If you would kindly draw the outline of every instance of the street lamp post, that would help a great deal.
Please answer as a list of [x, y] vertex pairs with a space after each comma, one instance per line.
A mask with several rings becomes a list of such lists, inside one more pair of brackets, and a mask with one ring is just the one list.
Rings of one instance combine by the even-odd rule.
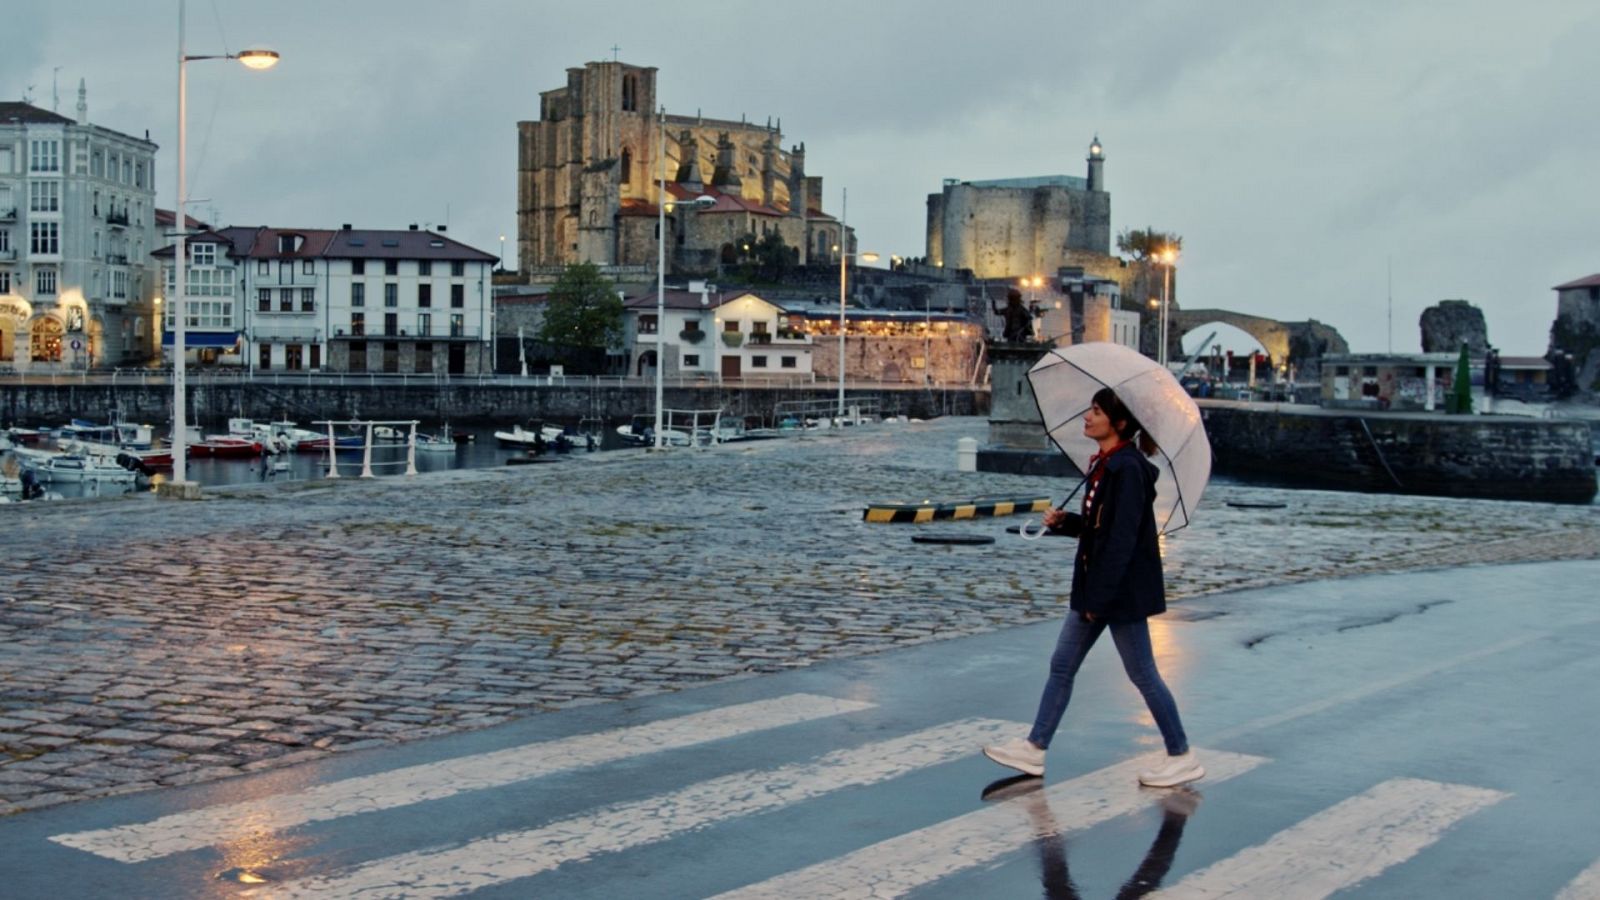
[[869, 262], [879, 260], [879, 255], [873, 252], [859, 253], [850, 252], [848, 247], [847, 208], [847, 189], [842, 189], [839, 243], [837, 247], [840, 257], [840, 281], [838, 339], [838, 369], [837, 414], [839, 420], [842, 425], [845, 412], [846, 351], [845, 347], [847, 288], [847, 270], [848, 262], [853, 256]]
[[186, 402], [186, 361], [187, 279], [186, 154], [187, 62], [212, 59], [233, 59], [252, 69], [268, 69], [279, 61], [279, 53], [263, 49], [247, 49], [235, 54], [187, 55], [185, 45], [185, 0], [179, 0], [178, 46], [177, 197], [175, 213], [176, 234], [174, 264], [174, 296], [168, 299], [168, 313], [173, 316], [173, 433], [171, 444], [173, 459], [173, 485], [186, 485], [187, 429]]
[[[658, 114], [658, 287], [656, 329], [655, 400], [655, 420], [653, 440], [653, 449], [658, 450], [665, 448], [664, 423], [664, 386], [665, 266], [665, 247], [667, 239], [665, 232], [665, 212], [669, 203], [666, 190], [665, 171], [665, 109], [661, 107]], [[703, 195], [684, 205], [691, 208], [713, 206], [716, 198]]]
[[1168, 363], [1168, 325], [1170, 317], [1170, 301], [1169, 296], [1171, 271], [1178, 257], [1178, 251], [1169, 245], [1158, 252], [1156, 258], [1163, 266], [1163, 281], [1160, 312], [1160, 341], [1158, 349], [1158, 360], [1164, 369]]

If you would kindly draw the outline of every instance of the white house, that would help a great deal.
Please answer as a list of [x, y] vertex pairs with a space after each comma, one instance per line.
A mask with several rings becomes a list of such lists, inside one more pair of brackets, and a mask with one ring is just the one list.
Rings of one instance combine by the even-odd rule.
[[76, 120], [21, 102], [0, 102], [0, 365], [33, 370], [70, 369], [143, 362], [153, 355], [153, 303], [156, 273], [147, 256], [156, 245], [154, 143], [88, 123], [86, 91], [80, 81]]
[[658, 321], [657, 295], [652, 291], [625, 300], [625, 339], [632, 376], [652, 375], [659, 359], [664, 361], [664, 374], [689, 377], [701, 376], [711, 380], [764, 378], [812, 380], [812, 338], [785, 308], [747, 291], [728, 296], [708, 292], [671, 290], [665, 293], [665, 321]]
[[[254, 227], [232, 227], [190, 237], [191, 263], [198, 269], [213, 258], [237, 266], [230, 315], [219, 302], [196, 296], [196, 269], [191, 269], [190, 317], [186, 339], [192, 361], [243, 365], [254, 371], [323, 371], [444, 374], [474, 374], [491, 371], [492, 304], [489, 289], [490, 270], [497, 258], [429, 230], [365, 230], [345, 226], [337, 230]], [[171, 259], [171, 247], [157, 254]]]

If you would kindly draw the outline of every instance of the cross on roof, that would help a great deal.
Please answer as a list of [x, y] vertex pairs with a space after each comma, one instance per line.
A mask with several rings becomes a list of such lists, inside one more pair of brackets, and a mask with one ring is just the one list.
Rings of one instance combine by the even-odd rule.
[[615, 45], [611, 49], [613, 53], [613, 58], [614, 62], [619, 60], [620, 47]]

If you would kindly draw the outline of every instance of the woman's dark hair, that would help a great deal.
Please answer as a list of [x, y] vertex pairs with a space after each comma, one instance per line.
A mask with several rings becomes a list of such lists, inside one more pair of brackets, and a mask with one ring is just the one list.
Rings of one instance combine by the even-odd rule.
[[1125, 441], [1136, 441], [1139, 450], [1147, 456], [1153, 455], [1157, 449], [1157, 444], [1134, 415], [1112, 389], [1107, 387], [1096, 392], [1092, 399], [1093, 405], [1099, 408], [1110, 420], [1119, 438]]

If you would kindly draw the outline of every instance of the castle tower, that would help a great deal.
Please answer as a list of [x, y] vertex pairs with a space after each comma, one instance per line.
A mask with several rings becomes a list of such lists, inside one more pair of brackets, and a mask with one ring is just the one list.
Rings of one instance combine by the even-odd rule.
[[1087, 172], [1087, 189], [1092, 192], [1101, 192], [1105, 191], [1103, 171], [1104, 158], [1103, 153], [1103, 147], [1096, 133], [1089, 148]]

